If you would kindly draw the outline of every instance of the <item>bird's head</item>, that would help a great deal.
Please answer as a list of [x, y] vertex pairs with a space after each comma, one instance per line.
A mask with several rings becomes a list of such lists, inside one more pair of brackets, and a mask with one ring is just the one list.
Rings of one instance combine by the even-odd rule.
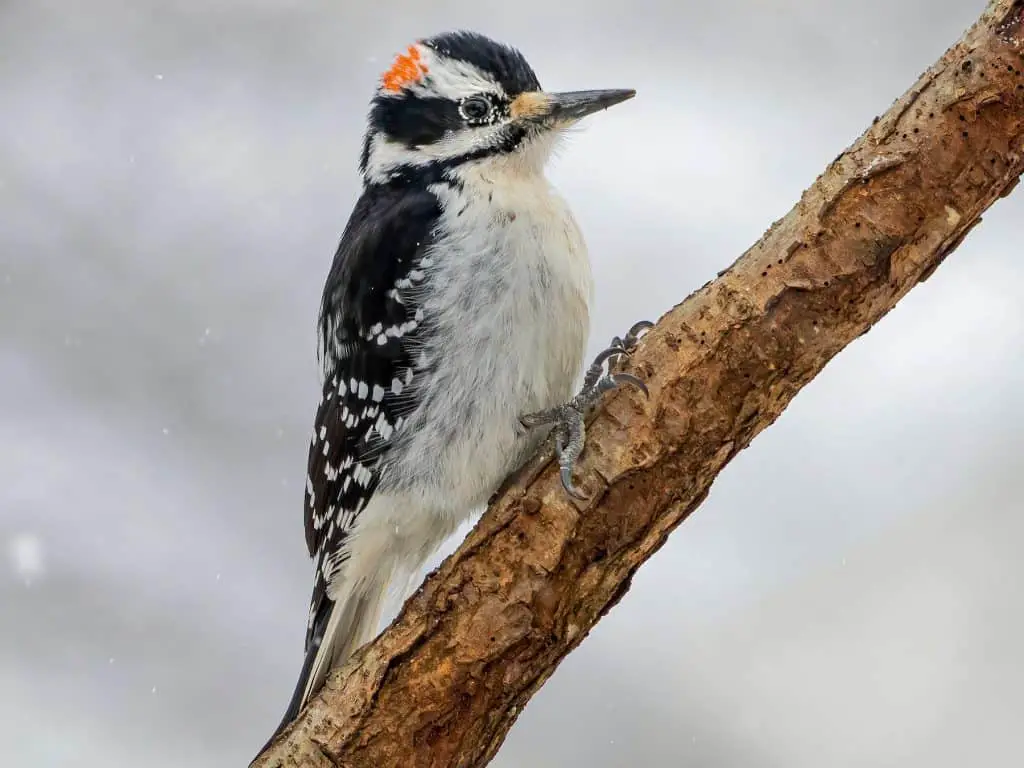
[[543, 91], [533, 70], [519, 51], [472, 32], [453, 32], [418, 41], [401, 54], [382, 77], [370, 109], [360, 169], [366, 181], [379, 183], [420, 174], [430, 177], [475, 166], [500, 164], [519, 173], [541, 172], [558, 138], [583, 117], [633, 97], [636, 91], [619, 89], [551, 93]]

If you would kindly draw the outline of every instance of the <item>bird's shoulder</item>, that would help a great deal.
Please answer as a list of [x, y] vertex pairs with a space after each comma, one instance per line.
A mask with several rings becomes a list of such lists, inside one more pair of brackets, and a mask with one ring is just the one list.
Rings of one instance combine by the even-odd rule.
[[[372, 185], [364, 188], [345, 227], [325, 283], [320, 309], [319, 326], [321, 360], [326, 378], [347, 349], [357, 343], [359, 335], [368, 336], [377, 324], [387, 327], [404, 322], [409, 306], [401, 292], [409, 293], [419, 276], [418, 264], [428, 245], [441, 214], [441, 203], [436, 195], [424, 187], [408, 187], [396, 185]], [[378, 354], [395, 346], [380, 344], [388, 349], [372, 350]]]

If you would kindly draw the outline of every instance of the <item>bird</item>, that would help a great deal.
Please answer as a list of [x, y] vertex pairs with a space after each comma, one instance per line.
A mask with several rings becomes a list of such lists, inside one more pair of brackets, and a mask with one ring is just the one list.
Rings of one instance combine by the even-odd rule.
[[324, 684], [327, 674], [375, 636], [387, 590], [414, 577], [440, 545], [552, 434], [566, 492], [582, 497], [572, 481], [572, 470], [584, 442], [583, 412], [607, 391], [627, 382], [646, 390], [638, 378], [611, 369], [616, 357], [629, 353], [650, 323], [639, 323], [595, 358], [576, 391], [588, 342], [594, 286], [583, 234], [568, 206], [545, 176], [545, 165], [562, 138], [584, 117], [634, 97], [634, 89], [547, 92], [520, 50], [472, 31], [458, 30], [417, 40], [400, 53], [381, 77], [371, 101], [358, 164], [362, 187], [326, 277], [317, 324], [317, 356], [321, 367], [322, 391], [310, 442], [304, 504], [305, 540], [315, 568], [303, 665], [288, 708], [269, 746]]

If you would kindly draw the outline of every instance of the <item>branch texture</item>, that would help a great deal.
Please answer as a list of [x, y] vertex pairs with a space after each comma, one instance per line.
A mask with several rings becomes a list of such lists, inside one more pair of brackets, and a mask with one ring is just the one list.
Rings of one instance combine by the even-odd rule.
[[441, 768], [483, 766], [493, 757], [522, 708], [590, 629], [628, 590], [633, 573], [705, 497], [715, 477], [842, 348], [864, 333], [955, 249], [992, 203], [1012, 190], [1024, 170], [1024, 0], [995, 0], [972, 28], [814, 182], [793, 209], [725, 272], [666, 314], [641, 343], [630, 364], [649, 386], [650, 400], [627, 388], [610, 396], [594, 420], [577, 476], [590, 501], [579, 503], [565, 495], [549, 456], [539, 459], [505, 487], [470, 536], [405, 605], [395, 623], [330, 677], [327, 685], [291, 728], [253, 764], [260, 767]]

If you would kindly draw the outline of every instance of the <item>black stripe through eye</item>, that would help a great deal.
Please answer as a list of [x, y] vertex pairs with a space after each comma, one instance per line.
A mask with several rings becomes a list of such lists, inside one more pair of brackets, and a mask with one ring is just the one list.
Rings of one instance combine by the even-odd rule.
[[462, 125], [463, 119], [458, 105], [447, 99], [423, 97], [408, 92], [398, 97], [379, 98], [374, 101], [370, 115], [370, 124], [372, 129], [410, 147], [433, 143], [441, 139], [447, 132], [456, 130]]

